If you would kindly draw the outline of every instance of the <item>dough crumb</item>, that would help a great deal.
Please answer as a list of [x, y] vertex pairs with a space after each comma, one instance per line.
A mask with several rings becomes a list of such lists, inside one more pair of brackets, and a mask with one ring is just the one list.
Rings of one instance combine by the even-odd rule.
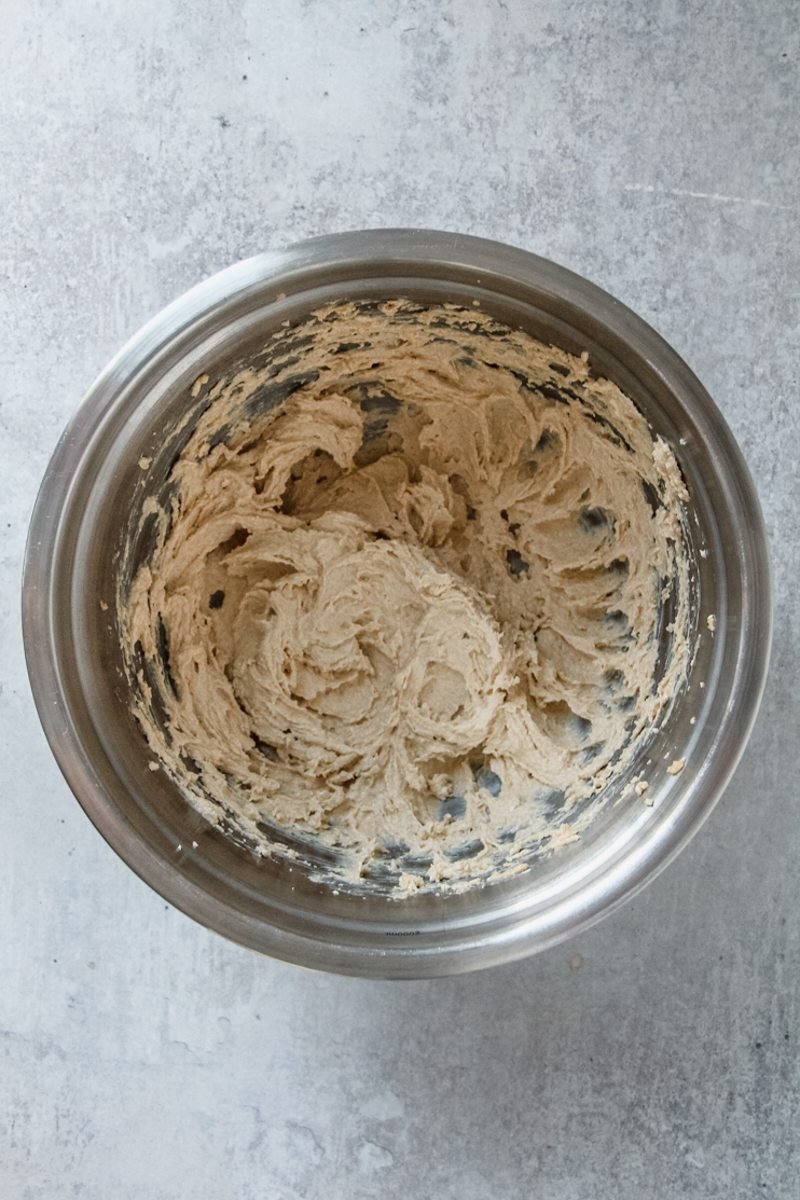
[[674, 776], [680, 773], [685, 768], [685, 759], [674, 759], [667, 768], [667, 773]]
[[567, 824], [561, 824], [555, 831], [552, 836], [552, 845], [554, 849], [562, 847], [576, 842], [580, 840], [580, 834], [571, 826]]
[[141, 456], [138, 461], [138, 465], [141, 470], [146, 471], [149, 469], [152, 463], [152, 458], [147, 456]]
[[204, 385], [208, 383], [209, 376], [205, 373], [198, 376], [193, 383], [191, 387], [191, 397], [196, 399]]
[[712, 632], [716, 631], [717, 622], [715, 614], [709, 614], [707, 618], [707, 628]]

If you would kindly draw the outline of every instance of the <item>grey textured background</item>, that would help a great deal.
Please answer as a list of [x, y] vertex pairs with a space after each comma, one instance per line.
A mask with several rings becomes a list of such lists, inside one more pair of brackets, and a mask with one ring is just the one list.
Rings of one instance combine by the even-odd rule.
[[[2, 406], [0, 760], [0, 1194], [4, 1200], [183, 1200], [430, 1196], [475, 1200], [511, 1195], [564, 1200], [800, 1196], [798, 677], [800, 673], [798, 404], [800, 39], [796, 0], [620, 0], [346, 1], [236, 0], [194, 5], [185, 0], [0, 0], [0, 402]], [[314, 232], [391, 224], [421, 224], [489, 235], [550, 255], [609, 289], [652, 322], [688, 360], [717, 399], [755, 471], [772, 543], [776, 592], [776, 645], [765, 704], [747, 754], [721, 805], [688, 852], [640, 898], [580, 940], [514, 967], [442, 982], [385, 985], [317, 976], [240, 951], [166, 907], [106, 848], [66, 790], [41, 736], [27, 688], [19, 635], [18, 586], [25, 527], [38, 482], [60, 431], [99, 368], [143, 320], [189, 285], [233, 260]]]

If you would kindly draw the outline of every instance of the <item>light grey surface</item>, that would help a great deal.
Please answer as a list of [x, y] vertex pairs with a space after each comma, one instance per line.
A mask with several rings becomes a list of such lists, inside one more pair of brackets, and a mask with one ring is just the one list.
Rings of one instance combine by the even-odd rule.
[[[426, 1195], [478, 1200], [517, 1193], [549, 1199], [797, 1196], [800, 1173], [800, 911], [797, 678], [800, 673], [798, 404], [800, 36], [794, 0], [748, 3], [435, 3], [219, 3], [137, 0], [137, 4], [4, 0], [0, 46], [0, 423], [2, 427], [0, 730], [5, 801], [0, 807], [0, 1193], [4, 1199], [177, 1200]], [[760, 490], [773, 550], [776, 614], [774, 659], [764, 707], [747, 755], [718, 810], [688, 851], [642, 896], [587, 936], [526, 963], [476, 976], [421, 984], [366, 983], [304, 973], [228, 945], [167, 908], [107, 850], [63, 785], [39, 730], [27, 689], [19, 637], [18, 582], [25, 527], [38, 480], [62, 427], [97, 370], [144, 318], [196, 280], [237, 258], [313, 232], [385, 224], [426, 224], [494, 236], [553, 257], [602, 284], [654, 323], [705, 381], [741, 442]]]

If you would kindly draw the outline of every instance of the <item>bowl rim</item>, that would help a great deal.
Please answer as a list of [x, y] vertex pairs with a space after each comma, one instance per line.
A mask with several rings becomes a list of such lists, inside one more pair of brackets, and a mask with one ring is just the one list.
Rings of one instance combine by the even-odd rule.
[[[196, 920], [235, 941], [283, 960], [346, 974], [386, 977], [424, 977], [456, 973], [515, 960], [589, 928], [655, 879], [696, 833], [719, 799], [738, 764], [755, 720], [767, 677], [772, 627], [771, 579], [764, 522], [753, 482], [735, 439], [716, 406], [689, 367], [652, 327], [608, 293], [570, 270], [525, 250], [469, 235], [424, 229], [371, 229], [323, 235], [250, 257], [205, 279], [165, 307], [128, 340], [91, 385], [63, 433], [47, 467], [32, 512], [23, 565], [22, 586], [23, 641], [31, 689], [44, 732], [64, 778], [93, 824], [116, 853], [158, 894]], [[474, 269], [476, 282], [493, 274], [538, 287], [591, 313], [623, 341], [635, 340], [637, 352], [679, 401], [689, 395], [725, 457], [748, 538], [739, 569], [750, 599], [742, 621], [732, 693], [738, 698], [719, 724], [721, 749], [714, 755], [701, 793], [692, 793], [680, 809], [655, 818], [646, 836], [578, 893], [506, 930], [464, 935], [443, 946], [415, 948], [412, 940], [386, 938], [382, 946], [354, 946], [265, 924], [234, 906], [225, 904], [179, 872], [135, 832], [99, 782], [72, 723], [59, 672], [51, 586], [60, 524], [82, 456], [95, 428], [123, 386], [153, 355], [207, 320], [222, 304], [270, 284], [278, 298], [311, 268], [356, 266], [373, 261], [379, 251], [381, 261]]]

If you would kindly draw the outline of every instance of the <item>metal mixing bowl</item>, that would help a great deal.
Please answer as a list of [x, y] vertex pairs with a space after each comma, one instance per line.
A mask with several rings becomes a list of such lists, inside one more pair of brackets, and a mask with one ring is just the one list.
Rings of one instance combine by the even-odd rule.
[[[519, 958], [585, 929], [651, 880], [691, 838], [720, 796], [741, 754], [757, 710], [766, 675], [771, 619], [767, 552], [760, 508], [742, 456], [718, 410], [691, 371], [649, 326], [600, 289], [544, 259], [489, 241], [425, 230], [359, 232], [318, 238], [240, 263], [199, 285], [160, 313], [125, 346], [93, 386], [54, 452], [35, 505], [24, 567], [23, 624], [29, 674], [41, 721], [60, 768], [87, 814], [117, 853], [164, 898], [207, 926], [247, 946], [304, 965], [363, 976], [422, 977], [461, 972]], [[280, 863], [257, 857], [199, 817], [164, 772], [147, 770], [152, 756], [127, 704], [114, 602], [120, 548], [145, 487], [138, 459], [163, 456], [194, 379], [202, 372], [219, 373], [275, 330], [334, 299], [396, 296], [472, 304], [573, 353], [588, 350], [594, 370], [616, 381], [675, 450], [692, 498], [690, 530], [698, 636], [688, 686], [647, 748], [650, 808], [633, 794], [607, 805], [580, 839], [524, 874], [456, 895], [419, 894], [400, 901], [377, 895], [336, 894]], [[665, 768], [676, 757], [687, 760], [683, 772], [671, 777]], [[704, 632], [713, 612], [717, 632]]]

